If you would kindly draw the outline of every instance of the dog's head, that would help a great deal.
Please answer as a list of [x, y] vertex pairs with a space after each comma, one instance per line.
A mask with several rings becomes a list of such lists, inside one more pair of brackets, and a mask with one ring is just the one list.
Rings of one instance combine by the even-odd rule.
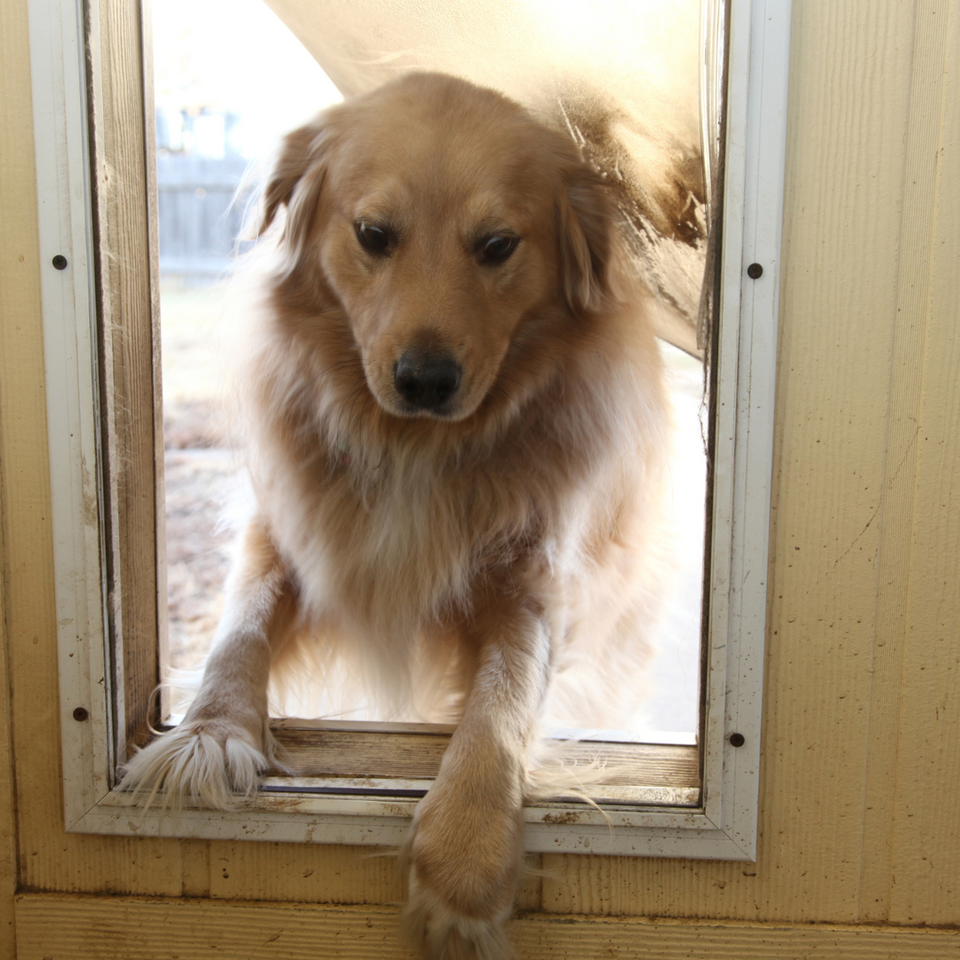
[[614, 217], [605, 182], [582, 159], [570, 139], [539, 124], [522, 108], [497, 93], [439, 74], [411, 74], [373, 93], [335, 108], [288, 136], [265, 191], [262, 230], [268, 228], [282, 205], [288, 207], [280, 244], [288, 274], [334, 298], [347, 319], [361, 355], [367, 384], [382, 409], [396, 416], [463, 420], [480, 408], [499, 378], [517, 377], [519, 343], [535, 344], [545, 324], [584, 321], [602, 310], [611, 294], [610, 265]]

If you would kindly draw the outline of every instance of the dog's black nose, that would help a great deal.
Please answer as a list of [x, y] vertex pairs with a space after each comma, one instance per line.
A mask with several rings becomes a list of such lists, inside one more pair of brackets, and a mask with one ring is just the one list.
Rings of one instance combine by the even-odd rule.
[[415, 408], [425, 410], [437, 410], [456, 393], [461, 381], [461, 367], [450, 354], [409, 351], [401, 356], [394, 369], [394, 382], [399, 395]]

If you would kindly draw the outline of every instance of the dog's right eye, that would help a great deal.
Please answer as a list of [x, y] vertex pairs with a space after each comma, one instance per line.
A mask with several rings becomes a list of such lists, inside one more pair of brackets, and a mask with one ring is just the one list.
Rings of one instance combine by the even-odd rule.
[[358, 221], [355, 225], [356, 234], [359, 242], [364, 249], [371, 253], [379, 255], [387, 255], [391, 253], [395, 245], [395, 237], [390, 231], [372, 224]]
[[482, 263], [490, 265], [497, 265], [503, 263], [513, 254], [519, 243], [519, 237], [508, 234], [503, 235], [496, 235], [485, 238], [480, 244], [479, 255]]

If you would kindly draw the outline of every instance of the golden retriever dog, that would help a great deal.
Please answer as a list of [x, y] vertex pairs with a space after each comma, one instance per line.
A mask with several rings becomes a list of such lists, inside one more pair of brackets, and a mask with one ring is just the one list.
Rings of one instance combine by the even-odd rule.
[[288, 136], [265, 187], [261, 228], [275, 237], [242, 379], [256, 510], [245, 531], [200, 690], [180, 726], [158, 738], [129, 762], [125, 785], [220, 807], [257, 790], [257, 777], [277, 759], [268, 723], [268, 681], [308, 643], [361, 659], [373, 680], [398, 695], [428, 688], [456, 694], [457, 725], [434, 783], [417, 808], [410, 841], [408, 926], [428, 957], [501, 957], [523, 850], [523, 806], [532, 750], [547, 700], [581, 700], [583, 724], [594, 724], [641, 660], [656, 589], [650, 558], [668, 423], [658, 348], [649, 326], [650, 299], [634, 278], [605, 179], [584, 161], [574, 143], [498, 93], [441, 74], [411, 74], [327, 112]]

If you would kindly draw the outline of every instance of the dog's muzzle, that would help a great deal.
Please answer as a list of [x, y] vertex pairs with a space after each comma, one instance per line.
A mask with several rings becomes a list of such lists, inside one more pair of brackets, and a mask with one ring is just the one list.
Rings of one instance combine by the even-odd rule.
[[394, 384], [398, 394], [410, 407], [427, 412], [444, 413], [460, 386], [462, 371], [456, 360], [449, 353], [435, 353], [424, 351], [406, 351], [394, 366]]

